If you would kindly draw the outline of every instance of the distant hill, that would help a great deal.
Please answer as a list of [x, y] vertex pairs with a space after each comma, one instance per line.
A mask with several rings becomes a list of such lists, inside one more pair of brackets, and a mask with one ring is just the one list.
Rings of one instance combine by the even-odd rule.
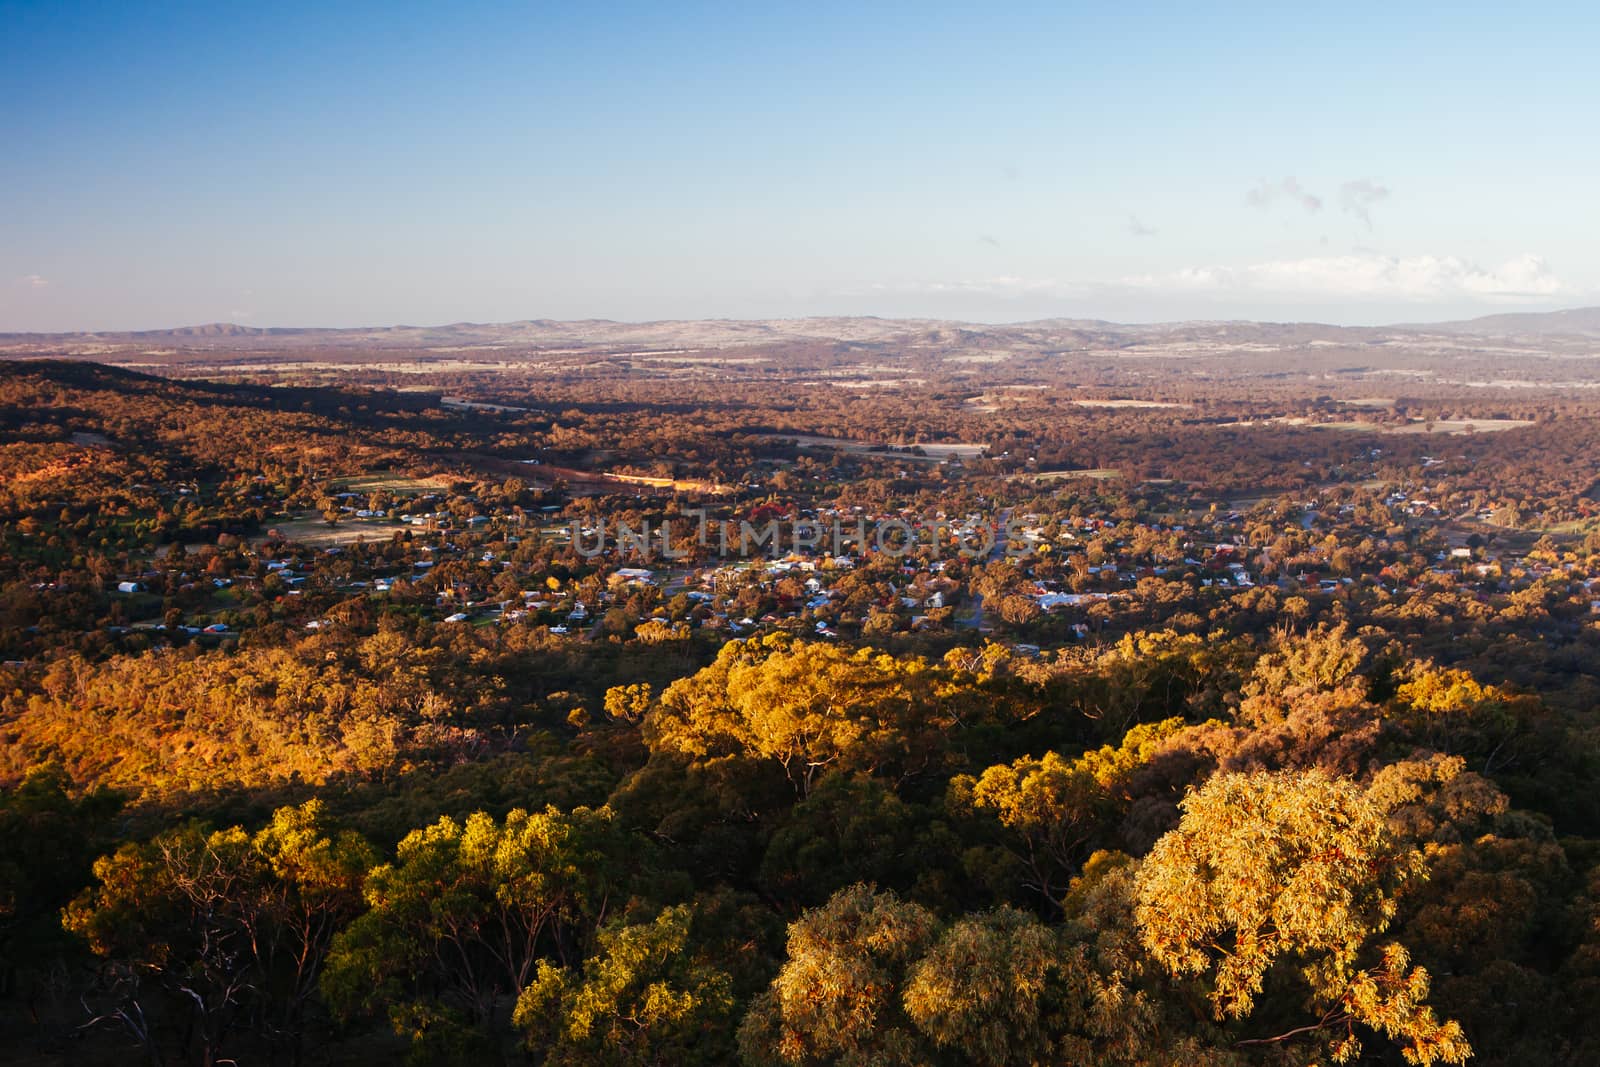
[[1505, 313], [1452, 322], [1413, 325], [1405, 328], [1464, 334], [1525, 336], [1538, 335], [1600, 336], [1600, 306], [1544, 312], [1527, 312]]
[[1112, 344], [1142, 341], [1200, 339], [1233, 343], [1255, 340], [1277, 343], [1328, 340], [1362, 343], [1382, 332], [1372, 328], [1303, 323], [1232, 321], [1190, 321], [1154, 324], [1122, 324], [1099, 320], [1051, 319], [1004, 324], [973, 323], [954, 320], [860, 317], [817, 317], [796, 319], [732, 320], [665, 320], [644, 322], [531, 320], [486, 324], [462, 322], [440, 325], [339, 328], [249, 327], [226, 322], [147, 331], [0, 334], [0, 346], [29, 348], [101, 346], [198, 349], [267, 349], [379, 347], [384, 349], [500, 345], [534, 347], [566, 345], [655, 348], [679, 346], [730, 347], [744, 345], [803, 342], [870, 344], [891, 341], [936, 344], [982, 344], [985, 340]]
[[1273, 352], [1314, 351], [1328, 358], [1343, 351], [1353, 366], [1401, 348], [1441, 358], [1455, 351], [1480, 350], [1511, 343], [1536, 355], [1593, 356], [1592, 338], [1600, 337], [1600, 307], [1551, 312], [1502, 314], [1463, 321], [1374, 327], [1347, 327], [1315, 323], [1200, 320], [1150, 324], [1124, 324], [1088, 319], [1050, 319], [1004, 324], [862, 316], [747, 320], [665, 320], [648, 322], [527, 320], [511, 322], [335, 328], [260, 327], [215, 323], [152, 331], [0, 334], [0, 357], [36, 356], [191, 362], [270, 362], [296, 359], [377, 360], [387, 354], [408, 359], [526, 360], [533, 358], [576, 358], [577, 353], [625, 359], [659, 360], [703, 351], [760, 348], [819, 359], [827, 351], [839, 356], [872, 350], [888, 358], [959, 356], [981, 363], [1021, 356], [1098, 355], [1267, 357]]
[[842, 317], [783, 320], [672, 320], [632, 323], [603, 320], [558, 321], [532, 320], [496, 324], [458, 323], [423, 327], [406, 325], [348, 328], [247, 327], [225, 322], [152, 331], [0, 334], [0, 345], [41, 347], [51, 345], [173, 346], [183, 348], [221, 348], [372, 347], [396, 348], [453, 345], [511, 344], [524, 346], [583, 345], [635, 345], [651, 347], [692, 344], [721, 346], [808, 340], [843, 341], [872, 341], [954, 325], [933, 320], [896, 320]]

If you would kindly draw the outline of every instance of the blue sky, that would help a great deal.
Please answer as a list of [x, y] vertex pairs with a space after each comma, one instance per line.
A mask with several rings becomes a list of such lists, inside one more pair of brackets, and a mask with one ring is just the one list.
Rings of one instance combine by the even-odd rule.
[[992, 10], [930, 4], [525, 5], [0, 3], [0, 330], [136, 329], [225, 320], [254, 325], [351, 325], [587, 317], [623, 319], [879, 314], [1005, 321], [1063, 315], [1143, 321], [1201, 316], [1381, 323], [1600, 302], [1599, 83], [1593, 51], [1600, 17], [1593, 6], [1347, 4], [1309, 12], [1298, 5], [1053, 5]]

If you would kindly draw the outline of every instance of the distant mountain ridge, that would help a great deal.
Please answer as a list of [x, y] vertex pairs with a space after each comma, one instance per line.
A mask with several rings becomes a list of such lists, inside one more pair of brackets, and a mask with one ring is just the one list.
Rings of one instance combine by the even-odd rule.
[[1520, 312], [1496, 314], [1462, 321], [1419, 325], [1414, 328], [1442, 330], [1455, 333], [1494, 335], [1600, 335], [1600, 307], [1585, 307], [1545, 312]]
[[885, 342], [947, 344], [958, 341], [976, 348], [1007, 343], [1116, 346], [1160, 340], [1232, 345], [1333, 343], [1362, 346], [1443, 334], [1494, 337], [1600, 337], [1600, 306], [1547, 312], [1497, 314], [1469, 320], [1374, 327], [1350, 327], [1316, 323], [1196, 320], [1149, 324], [1124, 324], [1092, 319], [1047, 319], [1005, 324], [987, 324], [949, 320], [835, 316], [793, 319], [613, 321], [532, 319], [502, 323], [459, 322], [434, 326], [318, 327], [256, 327], [222, 322], [146, 331], [0, 334], [0, 346], [18, 349], [166, 346], [185, 349], [291, 350], [308, 346], [328, 348], [528, 347], [583, 346], [656, 349], [788, 343], [877, 344]]

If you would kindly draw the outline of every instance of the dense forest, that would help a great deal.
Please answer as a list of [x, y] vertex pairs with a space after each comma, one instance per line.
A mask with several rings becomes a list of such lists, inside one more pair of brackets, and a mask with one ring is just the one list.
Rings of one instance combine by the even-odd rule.
[[[66, 358], [0, 362], [0, 1032], [20, 1063], [1032, 1064], [1600, 1064], [1600, 598], [1600, 407], [1575, 390], [1428, 386], [1374, 402], [1370, 379], [1162, 373], [1160, 361], [1052, 363], [1043, 352], [1006, 366], [993, 393], [927, 362], [913, 385], [839, 387], [824, 376], [883, 353], [814, 341], [748, 367], [687, 376], [613, 356], [540, 367], [395, 372], [374, 358], [222, 370], [193, 354], [147, 372]], [[847, 520], [935, 531], [907, 552], [808, 545], [804, 529]], [[771, 524], [776, 546], [736, 557], [695, 531], [708, 523]], [[668, 528], [655, 552], [604, 531]]]

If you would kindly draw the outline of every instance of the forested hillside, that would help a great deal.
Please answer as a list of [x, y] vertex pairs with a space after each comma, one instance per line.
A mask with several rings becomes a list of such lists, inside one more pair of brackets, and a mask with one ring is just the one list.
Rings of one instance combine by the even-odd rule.
[[[1600, 410], [1560, 391], [1369, 400], [1282, 388], [1268, 400], [1209, 384], [1186, 399], [1098, 398], [1054, 378], [987, 411], [954, 379], [906, 390], [809, 391], [758, 379], [701, 384], [596, 369], [525, 380], [499, 374], [211, 381], [47, 360], [0, 365], [0, 1027], [20, 1063], [1038, 1064], [1600, 1063], [1600, 713]], [[902, 525], [920, 539], [901, 552], [871, 538], [835, 551], [805, 532], [840, 521]], [[704, 523], [771, 525], [777, 544], [732, 554]], [[604, 534], [643, 525], [661, 535], [649, 543]]]

